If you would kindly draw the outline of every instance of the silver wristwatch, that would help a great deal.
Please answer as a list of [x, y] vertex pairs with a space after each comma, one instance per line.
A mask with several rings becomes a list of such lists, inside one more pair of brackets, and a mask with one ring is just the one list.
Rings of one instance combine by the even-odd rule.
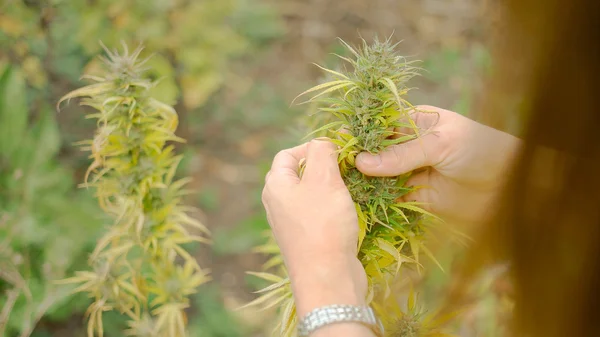
[[383, 336], [384, 331], [383, 326], [376, 316], [371, 308], [367, 306], [339, 305], [333, 305], [319, 308], [312, 311], [299, 321], [298, 330], [298, 335], [301, 337], [309, 336], [314, 331], [324, 326], [336, 323], [347, 322], [354, 322], [362, 324], [370, 328], [378, 336]]

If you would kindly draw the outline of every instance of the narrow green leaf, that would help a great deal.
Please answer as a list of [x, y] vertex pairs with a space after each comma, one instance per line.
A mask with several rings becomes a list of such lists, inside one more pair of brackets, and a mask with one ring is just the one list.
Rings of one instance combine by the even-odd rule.
[[281, 277], [270, 273], [262, 272], [247, 272], [247, 274], [255, 276], [265, 280], [277, 283], [283, 281], [285, 281], [285, 279]]
[[339, 126], [341, 126], [345, 124], [345, 121], [336, 121], [322, 126], [313, 131], [306, 135], [303, 139], [307, 139], [311, 136], [317, 133], [319, 133], [326, 130], [328, 131], [333, 128]]
[[340, 38], [337, 39], [353, 54], [358, 58], [360, 57], [359, 53], [352, 47], [342, 39]]
[[353, 65], [354, 66], [356, 66], [356, 61], [353, 60], [340, 55], [335, 53], [333, 53], [331, 54]]
[[396, 205], [391, 205], [388, 207], [392, 209], [402, 216], [403, 219], [408, 223], [410, 223], [409, 219], [407, 218], [405, 214], [400, 208], [395, 206]]
[[312, 63], [316, 66], [323, 70], [336, 76], [341, 77], [345, 79], [347, 79], [349, 78], [345, 75], [341, 73], [334, 71], [330, 69], [325, 68], [316, 63]]
[[292, 102], [292, 104], [300, 97], [305, 95], [309, 93], [321, 90], [335, 86], [338, 86], [344, 84], [350, 84], [353, 82], [346, 80], [337, 80], [333, 81], [330, 81], [313, 87], [303, 92], [297, 96], [296, 97]]
[[402, 106], [400, 96], [397, 88], [395, 84], [391, 79], [387, 78], [382, 78], [380, 81], [380, 83], [384, 84], [392, 93], [396, 99], [398, 106], [400, 107]]
[[288, 278], [287, 278], [280, 281], [272, 284], [264, 288], [254, 292], [255, 293], [263, 293], [271, 291], [279, 288], [289, 284], [290, 282]]
[[60, 104], [66, 100], [67, 101], [73, 98], [88, 96], [86, 97], [100, 95], [110, 90], [114, 89], [112, 83], [106, 82], [98, 83], [86, 86], [75, 90], [63, 96], [58, 102], [56, 108], [60, 111]]
[[[274, 290], [265, 294], [250, 302], [238, 308], [238, 310], [241, 310], [249, 307], [262, 305], [263, 304], [269, 301], [274, 297], [275, 297], [280, 294], [286, 292], [287, 288], [278, 288]], [[284, 294], [275, 300], [275, 301], [279, 301], [281, 297], [282, 297], [288, 296], [288, 294]]]
[[427, 215], [433, 218], [442, 220], [440, 218], [432, 213], [427, 211], [420, 207], [418, 206], [423, 204], [415, 202], [414, 202], [405, 202], [396, 204], [399, 207], [417, 212], [422, 214]]
[[317, 98], [329, 93], [346, 87], [355, 83], [348, 81], [346, 82], [348, 83], [343, 83], [335, 86], [329, 87], [330, 88], [324, 90], [312, 97], [310, 99], [298, 104], [305, 104], [313, 101]]
[[358, 138], [356, 138], [354, 137], [343, 146], [338, 152], [343, 152], [347, 150], [351, 147], [357, 144], [358, 144]]
[[381, 142], [381, 145], [385, 147], [402, 143], [412, 140], [416, 138], [416, 135], [408, 135], [406, 136], [400, 137], [392, 139], [386, 139]]

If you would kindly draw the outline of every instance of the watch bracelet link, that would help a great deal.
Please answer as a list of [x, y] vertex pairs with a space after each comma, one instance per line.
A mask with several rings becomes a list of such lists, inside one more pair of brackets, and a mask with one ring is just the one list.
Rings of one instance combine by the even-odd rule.
[[309, 313], [299, 321], [298, 330], [299, 337], [305, 337], [322, 327], [337, 323], [348, 322], [355, 322], [367, 326], [378, 336], [383, 336], [384, 331], [383, 326], [375, 315], [373, 310], [368, 306], [340, 305], [331, 305], [315, 309]]

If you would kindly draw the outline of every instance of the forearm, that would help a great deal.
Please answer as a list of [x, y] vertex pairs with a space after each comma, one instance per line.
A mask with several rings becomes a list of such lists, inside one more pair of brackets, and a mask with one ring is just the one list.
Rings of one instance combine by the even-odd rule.
[[[297, 316], [303, 319], [311, 310], [331, 305], [347, 305], [366, 306], [365, 302], [367, 287], [366, 276], [360, 262], [354, 256], [340, 256], [334, 257], [323, 256], [318, 259], [306, 259], [311, 263], [305, 263], [301, 265], [294, 265], [290, 270], [290, 276], [296, 304]], [[318, 329], [310, 337], [344, 336], [351, 337], [375, 337], [374, 333], [366, 326], [359, 323], [349, 322], [331, 324]]]

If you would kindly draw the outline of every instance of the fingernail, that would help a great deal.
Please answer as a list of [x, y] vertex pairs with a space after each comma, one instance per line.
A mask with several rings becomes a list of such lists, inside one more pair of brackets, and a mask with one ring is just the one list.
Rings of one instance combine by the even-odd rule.
[[368, 153], [362, 153], [358, 155], [358, 160], [364, 164], [368, 166], [378, 166], [381, 164], [382, 160], [381, 161], [381, 156]]

